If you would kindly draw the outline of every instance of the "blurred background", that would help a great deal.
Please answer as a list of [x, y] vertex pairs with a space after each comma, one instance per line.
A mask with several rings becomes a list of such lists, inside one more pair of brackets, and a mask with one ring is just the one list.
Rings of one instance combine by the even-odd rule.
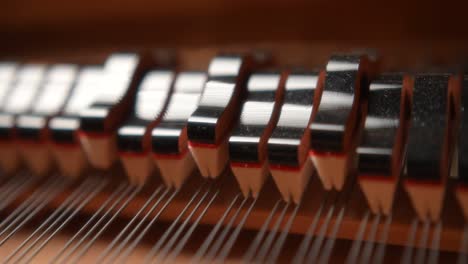
[[338, 0], [281, 1], [273, 0], [240, 0], [236, 1], [192, 0], [153, 1], [145, 0], [84, 0], [74, 1], [52, 0], [4, 0], [0, 5], [0, 59], [47, 60], [71, 60], [91, 62], [109, 51], [141, 49], [168, 48], [180, 51], [183, 68], [201, 68], [209, 61], [204, 58], [221, 50], [243, 50], [260, 49], [272, 52], [282, 65], [316, 66], [324, 63], [330, 52], [370, 48], [379, 52], [384, 59], [384, 68], [390, 70], [428, 70], [426, 68], [464, 65], [468, 57], [468, 40], [467, 5], [462, 1], [409, 1], [399, 0], [387, 1], [365, 0], [354, 1]]

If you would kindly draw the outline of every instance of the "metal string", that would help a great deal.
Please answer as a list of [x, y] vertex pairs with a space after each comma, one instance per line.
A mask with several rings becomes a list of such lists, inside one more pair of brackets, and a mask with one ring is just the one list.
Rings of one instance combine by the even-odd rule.
[[[2, 245], [10, 238], [20, 229], [28, 222], [54, 198], [62, 191], [64, 186], [58, 183], [49, 187], [45, 190], [40, 195], [34, 198], [37, 198], [37, 202], [32, 202], [30, 207], [28, 207], [18, 216], [4, 229], [0, 232], [0, 236], [4, 234], [7, 231], [13, 228], [11, 232], [0, 241], [0, 246]], [[18, 225], [14, 226], [18, 221], [22, 221]], [[61, 188], [56, 189], [55, 186], [60, 186]]]
[[259, 254], [254, 258], [254, 262], [263, 262], [268, 252], [281, 224], [283, 221], [285, 215], [291, 203], [288, 202], [284, 207], [279, 217], [276, 221], [273, 227], [270, 231], [263, 244], [259, 251]]
[[346, 264], [352, 264], [357, 263], [357, 259], [360, 251], [363, 240], [363, 239], [370, 213], [368, 209], [364, 215], [362, 219], [351, 248], [349, 252], [347, 257]]
[[347, 205], [350, 199], [349, 198], [353, 192], [355, 185], [355, 181], [353, 181], [350, 187], [345, 190], [339, 194], [341, 195], [340, 199], [345, 199], [341, 203], [340, 210], [336, 216], [334, 222], [330, 235], [326, 238], [326, 242], [323, 250], [321, 255], [319, 259], [319, 263], [327, 263], [330, 256], [332, 252], [336, 239], [337, 234], [341, 226], [341, 223], [344, 217], [345, 212], [347, 208]]
[[[105, 185], [109, 181], [105, 180], [100, 182], [95, 188], [94, 184], [92, 185], [95, 189], [90, 193], [84, 193], [84, 197], [78, 199], [77, 201], [84, 199], [77, 207], [76, 204], [71, 205], [61, 214], [65, 216], [68, 214], [71, 209], [75, 208], [69, 216], [62, 222], [61, 217], [57, 218], [54, 223], [45, 230], [38, 239], [51, 230], [55, 223], [60, 223], [60, 225], [46, 238], [34, 252], [30, 258], [31, 260], [39, 251], [39, 250], [43, 248], [52, 238], [70, 222], [76, 214], [80, 212], [82, 208], [86, 205], [100, 192], [101, 192]], [[28, 262], [30, 261], [25, 261]]]
[[[20, 177], [20, 178], [15, 180], [14, 178], [10, 179], [10, 181], [7, 181], [0, 184], [0, 200], [2, 200], [8, 197], [11, 192], [15, 189], [19, 187], [25, 182], [29, 180], [24, 177]], [[33, 178], [28, 179], [31, 181], [32, 179]]]
[[145, 263], [146, 263], [150, 262], [151, 258], [158, 252], [160, 248], [166, 240], [182, 218], [182, 217], [199, 194], [204, 186], [204, 184], [198, 188], [198, 189], [192, 196], [189, 201], [177, 217], [159, 239], [157, 243], [154, 245], [145, 258]]
[[118, 188], [112, 193], [100, 207], [92, 216], [67, 242], [49, 263], [54, 263], [58, 261], [63, 253], [65, 253], [68, 248], [69, 248], [76, 238], [84, 232], [89, 225], [93, 222], [95, 218], [97, 218], [109, 203], [113, 201], [118, 194], [122, 197], [128, 193], [131, 189], [131, 186], [127, 186], [129, 187], [125, 188], [126, 184], [120, 184]]
[[215, 236], [218, 232], [221, 227], [222, 224], [237, 201], [241, 194], [237, 194], [233, 199], [228, 207], [220, 219], [210, 233], [201, 246], [197, 251], [194, 257], [191, 262], [192, 263], [199, 263], [201, 259], [208, 249], [208, 248], [211, 244]]
[[306, 254], [311, 242], [319, 221], [322, 212], [325, 204], [326, 204], [329, 198], [329, 194], [328, 191], [325, 195], [325, 196], [315, 214], [314, 218], [305, 235], [293, 260], [292, 263], [297, 264], [303, 263]]
[[[42, 222], [40, 226], [34, 230], [35, 231], [31, 234], [6, 258], [5, 262], [7, 262], [17, 254], [21, 249], [28, 244], [30, 240], [34, 238], [37, 234], [51, 222], [57, 214], [61, 213], [54, 223], [49, 226], [49, 228], [54, 226], [65, 214], [63, 209], [65, 208], [69, 209], [81, 199], [80, 195], [86, 194], [85, 192], [87, 187], [90, 186], [90, 181], [85, 181], [69, 196], [67, 198], [59, 207], [54, 210], [52, 214], [48, 216], [46, 220]], [[28, 251], [45, 235], [46, 231], [44, 231], [40, 236], [35, 239], [29, 247]]]
[[[119, 262], [123, 263], [128, 257], [133, 250], [149, 230], [150, 228], [156, 221], [165, 210], [172, 202], [176, 195], [179, 193], [180, 189], [177, 190], [173, 192], [173, 193], [165, 203], [159, 210], [158, 212], [152, 219], [149, 223], [142, 231], [139, 235], [130, 245], [123, 253], [122, 260]], [[137, 226], [128, 237], [126, 243], [128, 243], [130, 239], [137, 232], [135, 231], [139, 229], [139, 226]], [[154, 211], [155, 205], [153, 208], [147, 215], [148, 216]], [[146, 217], [139, 223], [142, 223], [146, 221], [147, 217]], [[118, 250], [119, 253], [122, 250]]]
[[227, 257], [239, 235], [247, 219], [255, 205], [257, 201], [258, 197], [256, 198], [254, 198], [254, 199], [246, 212], [234, 231], [233, 232], [221, 250], [221, 252], [217, 258], [216, 262], [224, 262], [226, 257]]
[[166, 262], [171, 263], [174, 261], [174, 260], [179, 254], [198, 225], [216, 198], [219, 194], [220, 190], [218, 189], [213, 195], [209, 202], [208, 203], [195, 221], [191, 226], [189, 230], [185, 233], [184, 237], [182, 238], [169, 257], [168, 257]]
[[[54, 211], [39, 227], [34, 230], [34, 232], [27, 237], [3, 262], [7, 262], [17, 254], [22, 248], [28, 244], [31, 239], [47, 225], [54, 219], [57, 214], [61, 213], [63, 214], [63, 209], [70, 205], [71, 203], [75, 203], [79, 201], [78, 199], [82, 198], [78, 196], [85, 194], [86, 188], [90, 186], [91, 181], [85, 181], [56, 209]], [[35, 245], [45, 233], [44, 231], [31, 245], [30, 247]], [[54, 223], [56, 223], [62, 219], [59, 217]]]
[[[133, 223], [133, 222], [137, 220], [139, 216], [146, 208], [156, 197], [159, 193], [163, 187], [159, 186], [153, 193], [150, 197], [143, 205], [136, 214], [130, 221], [113, 240], [99, 256], [97, 259], [96, 263], [103, 263], [103, 260], [110, 254], [113, 249], [114, 246], [130, 227]], [[163, 195], [167, 193], [170, 189], [166, 189], [166, 190], [163, 194]]]
[[[388, 223], [392, 222], [391, 221], [391, 217], [389, 218], [387, 218]], [[435, 245], [435, 240], [432, 240], [432, 244]], [[380, 245], [384, 245], [386, 243], [380, 243], [379, 247], [380, 249]], [[434, 234], [436, 234], [437, 228], [435, 231], [434, 229]], [[439, 233], [438, 233], [440, 237], [440, 230], [439, 228]], [[378, 259], [376, 258], [378, 257], [374, 256], [374, 259]], [[426, 243], [427, 241], [427, 234], [426, 236]], [[432, 246], [432, 248], [435, 248], [435, 246]], [[31, 179], [27, 180], [30, 181], [31, 181]], [[424, 241], [420, 241], [421, 243]], [[383, 241], [387, 240], [385, 239], [386, 240], [381, 240]], [[226, 247], [225, 245], [223, 248], [223, 250], [225, 246]], [[385, 248], [383, 247], [382, 247], [383, 249]], [[232, 238], [232, 233], [231, 236]], [[430, 257], [429, 260], [431, 259]], [[367, 261], [369, 260], [368, 258]], [[386, 233], [385, 231], [384, 233]], [[278, 243], [277, 241], [276, 243]], [[377, 255], [379, 254], [375, 254]], [[375, 218], [374, 219], [375, 221]], [[437, 246], [438, 248], [438, 245]], [[438, 257], [438, 254], [437, 255]], [[369, 256], [370, 258], [370, 255]]]
[[[0, 236], [4, 234], [8, 229], [9, 227], [1, 229], [6, 225], [13, 219], [18, 222], [19, 221], [40, 202], [49, 194], [48, 190], [50, 189], [55, 190], [52, 188], [59, 185], [59, 179], [49, 179], [47, 182], [40, 186], [25, 200], [17, 207], [15, 209], [12, 213], [10, 213], [8, 217], [4, 219], [0, 222]], [[46, 188], [46, 190], [43, 189]]]
[[336, 240], [336, 237], [340, 227], [341, 227], [341, 223], [343, 219], [345, 211], [346, 211], [346, 205], [343, 205], [340, 209], [340, 210], [335, 220], [335, 223], [329, 237], [328, 237], [321, 256], [320, 255], [319, 263], [324, 263], [322, 264], [328, 263], [329, 258], [333, 249], [334, 244]]
[[282, 200], [280, 198], [275, 204], [269, 215], [262, 226], [260, 230], [257, 234], [253, 242], [252, 242], [243, 258], [243, 263], [247, 263], [250, 262], [258, 248], [266, 233], [267, 229], [277, 210], [279, 205]]
[[323, 241], [325, 238], [325, 234], [328, 229], [328, 225], [330, 224], [334, 211], [336, 207], [337, 196], [335, 196], [335, 198], [331, 204], [328, 210], [328, 212], [323, 223], [322, 224], [316, 237], [313, 242], [312, 247], [310, 251], [305, 258], [308, 263], [312, 261], [316, 260], [319, 254], [320, 247], [322, 246]]
[[[155, 262], [159, 263], [163, 261], [163, 260], [167, 255], [172, 246], [174, 245], [178, 238], [189, 222], [202, 203], [210, 192], [211, 190], [211, 186], [209, 186], [205, 192], [196, 204], [189, 214], [171, 237], [169, 240], [162, 249], [160, 253], [158, 255]], [[156, 249], [159, 251], [157, 248]]]
[[286, 241], [287, 236], [295, 218], [300, 207], [300, 204], [297, 204], [293, 212], [290, 216], [286, 225], [283, 229], [283, 230], [280, 236], [277, 240], [277, 241], [274, 245], [270, 254], [270, 256], [267, 260], [268, 263], [276, 263], [285, 241]]
[[18, 198], [25, 190], [30, 188], [31, 186], [37, 182], [37, 179], [36, 179], [32, 177], [27, 179], [25, 178], [21, 179], [18, 184], [14, 184], [14, 186], [6, 191], [2, 190], [2, 194], [3, 194], [0, 199], [0, 210], [2, 210], [6, 208], [10, 203]]
[[[103, 182], [100, 182], [96, 189], [90, 193], [84, 193], [83, 197], [80, 198], [80, 200], [84, 198], [84, 199], [72, 212], [58, 227], [31, 253], [30, 257], [26, 259], [23, 263], [29, 263], [50, 240], [61, 230], [66, 226], [77, 213], [81, 211], [81, 209], [91, 201], [104, 187], [107, 181]], [[29, 249], [22, 251], [25, 252], [21, 254], [18, 259], [24, 258], [29, 250], [33, 249], [32, 245]], [[38, 240], [45, 234], [50, 231], [50, 230], [54, 225], [53, 223], [50, 227], [45, 230]], [[75, 204], [69, 207], [71, 209], [77, 205]], [[57, 223], [62, 220], [58, 218], [56, 222]], [[66, 210], [63, 215], [69, 214]]]
[[[20, 175], [20, 177], [14, 177], [10, 179], [11, 180], [4, 183], [3, 182], [1, 186], [0, 197], [0, 202], [1, 200], [3, 205], [3, 200], [8, 199], [11, 195], [11, 193], [18, 189], [22, 187], [28, 186], [37, 179], [34, 178], [36, 177], [24, 177], [24, 175]], [[0, 205], [0, 209], [3, 209], [3, 206]]]
[[403, 254], [401, 263], [406, 264], [407, 264], [411, 263], [413, 252], [413, 248], [415, 240], [417, 228], [418, 228], [418, 224], [419, 224], [417, 219], [413, 219], [413, 221], [411, 225], [410, 231], [408, 235], [407, 244], [405, 248], [405, 250]]
[[198, 209], [201, 204], [205, 199], [209, 193], [209, 189], [201, 198], [192, 211], [175, 233], [168, 242], [163, 249], [161, 253], [157, 256], [156, 263], [162, 262], [162, 261], [168, 254], [170, 249], [175, 243], [177, 239], [181, 234], [187, 224], [194, 214]]
[[224, 229], [220, 234], [209, 251], [208, 252], [205, 258], [207, 263], [213, 260], [217, 252], [218, 252], [230, 230], [231, 230], [235, 220], [236, 220], [248, 199], [246, 196], [242, 201], [240, 205], [235, 212], [227, 224], [224, 228]]
[[1, 191], [2, 193], [0, 194], [2, 198], [6, 197], [5, 192], [9, 189], [14, 188], [24, 183], [24, 182], [37, 179], [37, 177], [26, 177], [26, 173], [24, 172], [20, 172], [22, 173], [19, 173], [13, 177], [7, 177], [3, 174], [0, 179]]
[[[106, 212], [80, 240], [64, 258], [65, 260], [61, 263], [77, 263], [81, 257], [85, 254], [98, 238], [107, 228], [115, 219], [129, 204], [141, 190], [143, 188], [139, 185], [127, 198], [124, 202], [119, 208], [112, 216], [104, 225], [85, 245], [76, 255], [72, 261], [64, 261], [69, 258], [67, 257], [72, 255], [75, 251], [85, 240], [100, 224], [114, 209], [115, 205], [117, 205], [124, 196], [122, 195], [114, 205], [107, 210]], [[160, 190], [162, 187], [157, 188]]]
[[373, 263], [383, 263], [385, 254], [386, 244], [388, 237], [389, 232], [391, 223], [392, 221], [392, 215], [388, 215], [380, 238], [379, 243], [377, 247], [376, 253], [372, 262]]
[[464, 229], [463, 236], [460, 246], [458, 258], [457, 263], [459, 264], [463, 264], [468, 262], [467, 256], [468, 240], [468, 225], [465, 225]]
[[[374, 257], [371, 263], [383, 263], [384, 261], [385, 254], [389, 232], [391, 223], [393, 218], [391, 212], [390, 213], [390, 214], [386, 216], [386, 220], [382, 231], [380, 235], [380, 237]], [[395, 204], [396, 203], [392, 203], [391, 211], [393, 211]], [[394, 200], [397, 193], [393, 196], [393, 200]], [[400, 171], [400, 175], [404, 172]], [[397, 186], [399, 185], [398, 183]], [[401, 193], [401, 188], [400, 191]]]
[[[105, 263], [104, 261], [111, 253], [110, 258], [112, 259], [118, 251], [117, 249], [118, 247], [119, 249], [123, 242], [121, 242], [117, 245], [119, 241], [127, 231], [128, 229], [129, 231], [131, 226], [132, 228], [133, 223], [139, 219], [141, 214], [148, 208], [153, 201], [154, 196], [152, 196], [140, 209], [132, 218], [127, 224], [124, 228], [119, 234], [99, 257], [96, 263]], [[159, 204], [162, 200], [168, 194], [171, 189], [169, 188], [165, 188], [165, 190], [159, 197], [155, 202], [154, 204], [159, 205]]]
[[363, 264], [369, 263], [373, 250], [375, 243], [375, 238], [377, 231], [378, 226], [380, 222], [381, 214], [379, 214], [374, 216], [374, 220], [372, 225], [362, 254], [360, 263], [365, 263]]
[[[20, 182], [23, 182], [27, 180], [28, 178], [28, 177], [25, 177], [24, 173], [20, 173], [18, 176], [12, 177], [5, 177], [5, 175], [2, 175], [0, 179], [1, 183], [2, 193], [2, 199], [4, 195], [3, 194], [4, 190], [2, 189], [7, 188], [11, 188], [20, 184]], [[30, 180], [32, 177], [29, 177]]]
[[431, 248], [428, 263], [431, 264], [437, 264], [439, 255], [440, 239], [442, 227], [442, 221], [439, 222], [438, 222], [434, 229], [433, 233], [432, 240]]
[[415, 258], [415, 263], [420, 264], [424, 263], [425, 262], [426, 252], [426, 248], [428, 240], [429, 231], [430, 227], [430, 220], [428, 219], [426, 219], [424, 223], [422, 236], [420, 239], [419, 248], [417, 251], [416, 260]]

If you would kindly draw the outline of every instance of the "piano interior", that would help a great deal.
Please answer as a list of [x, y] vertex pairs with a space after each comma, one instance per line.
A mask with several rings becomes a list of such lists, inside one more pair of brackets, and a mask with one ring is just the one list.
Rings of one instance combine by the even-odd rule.
[[465, 72], [468, 60], [468, 29], [465, 25], [465, 4], [461, 1], [451, 3], [395, 0], [383, 3], [368, 0], [352, 1], [186, 1], [155, 2], [142, 0], [94, 1], [23, 0], [3, 2], [0, 11], [0, 255], [3, 263], [170, 263], [174, 262], [359, 263], [468, 263], [468, 116], [468, 76]]

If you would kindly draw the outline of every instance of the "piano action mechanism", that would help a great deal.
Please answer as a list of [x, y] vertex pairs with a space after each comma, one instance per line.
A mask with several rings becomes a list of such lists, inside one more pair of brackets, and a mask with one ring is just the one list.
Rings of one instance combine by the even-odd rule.
[[[465, 72], [467, 40], [442, 40], [443, 32], [419, 32], [421, 38], [433, 36], [434, 42], [406, 41], [401, 36], [414, 33], [411, 27], [365, 24], [355, 37], [367, 37], [363, 32], [377, 32], [363, 42], [353, 42], [345, 28], [335, 31], [343, 35], [343, 40], [326, 40], [327, 32], [318, 28], [314, 37], [303, 25], [309, 18], [306, 8], [315, 7], [325, 12], [335, 10], [333, 5], [300, 4], [291, 11], [279, 3], [272, 4], [271, 15], [263, 14], [257, 2], [244, 15], [244, 25], [253, 24], [245, 32], [232, 25], [242, 13], [243, 4], [235, 4], [223, 19], [211, 13], [205, 2], [199, 11], [208, 17], [197, 19], [167, 3], [168, 14], [158, 13], [157, 19], [143, 22], [137, 30], [122, 25], [125, 19], [131, 19], [131, 9], [146, 19], [150, 15], [133, 6], [127, 13], [112, 9], [107, 11], [123, 20], [104, 19], [93, 32], [91, 22], [81, 24], [74, 29], [96, 40], [92, 43], [73, 43], [67, 30], [74, 20], [83, 22], [81, 11], [67, 12], [50, 20], [60, 22], [49, 31], [42, 28], [48, 22], [26, 11], [24, 21], [12, 20], [11, 27], [1, 26], [7, 15], [0, 19], [0, 32], [11, 34], [13, 41], [0, 43], [0, 253], [3, 262], [156, 262], [286, 262], [407, 263], [466, 262], [468, 249], [467, 129], [468, 77]], [[366, 15], [376, 20], [380, 18], [369, 4], [359, 11], [345, 3], [343, 8], [355, 10], [354, 15], [342, 14], [327, 27], [340, 28], [347, 21], [357, 27], [362, 20], [352, 18]], [[146, 35], [156, 24], [173, 21], [173, 14], [195, 21], [183, 32], [158, 27], [160, 34]], [[262, 23], [250, 23], [257, 16], [270, 24], [262, 36], [258, 36]], [[24, 51], [16, 45], [30, 41], [36, 48]], [[419, 7], [410, 5], [403, 17], [415, 23], [409, 15]], [[311, 20], [324, 21], [329, 17], [319, 12]], [[99, 34], [113, 25], [121, 25], [122, 35], [115, 29]], [[49, 37], [51, 46], [45, 45], [37, 35]], [[35, 21], [41, 22], [27, 34], [22, 34]], [[384, 37], [384, 30], [396, 38], [392, 43]], [[282, 24], [272, 17], [283, 14], [286, 22]], [[381, 16], [389, 19], [393, 13], [383, 9]], [[431, 22], [426, 11], [419, 19]], [[448, 30], [447, 36], [457, 37], [456, 33]], [[451, 24], [444, 20], [438, 29]], [[90, 11], [90, 20], [98, 15]]]

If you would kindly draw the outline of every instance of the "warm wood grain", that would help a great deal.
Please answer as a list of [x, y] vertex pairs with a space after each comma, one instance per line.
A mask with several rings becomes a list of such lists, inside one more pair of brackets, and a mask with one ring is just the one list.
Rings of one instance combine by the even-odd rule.
[[[336, 196], [336, 193], [331, 193], [319, 223], [323, 224], [325, 215], [331, 204], [335, 205], [335, 212], [330, 227], [335, 223], [337, 212], [345, 207], [345, 214], [338, 233], [337, 238], [353, 240], [355, 236], [362, 218], [367, 210], [365, 199], [357, 185], [355, 185], [352, 192], [348, 181], [348, 185], [341, 195]], [[459, 251], [463, 226], [463, 220], [457, 203], [451, 196], [446, 199], [445, 209], [442, 218], [443, 226], [440, 243], [440, 250], [447, 251]], [[407, 196], [400, 188], [395, 205], [392, 224], [389, 231], [388, 244], [402, 246], [406, 245], [407, 239], [412, 221], [416, 218]], [[304, 234], [311, 223], [317, 209], [325, 198], [325, 192], [320, 185], [315, 174], [313, 179], [306, 190], [300, 210], [290, 231], [291, 234]], [[215, 225], [236, 194], [240, 192], [233, 176], [229, 174], [221, 176], [222, 180], [216, 184], [220, 190], [219, 195], [202, 220], [202, 224]], [[258, 230], [270, 213], [275, 202], [281, 198], [271, 179], [269, 179], [259, 198], [255, 208], [245, 223], [245, 228], [251, 230]], [[169, 223], [177, 217], [195, 191], [203, 182], [200, 175], [194, 175], [174, 200], [161, 215], [160, 220]], [[147, 189], [131, 202], [127, 209], [123, 211], [121, 218], [126, 219], [133, 217], [159, 183], [152, 183]], [[94, 198], [82, 211], [83, 215], [91, 214], [96, 211], [109, 195], [111, 188]], [[70, 192], [68, 191], [52, 202], [50, 208], [57, 208]], [[381, 219], [378, 229], [378, 239], [384, 227], [384, 218]], [[293, 204], [288, 211], [288, 216], [292, 212]], [[199, 210], [191, 220], [195, 219], [201, 210]], [[419, 228], [417, 232], [419, 238], [422, 228]], [[24, 197], [15, 203], [17, 204], [26, 197]], [[329, 227], [327, 235], [331, 232]], [[245, 207], [241, 212], [245, 212]], [[279, 215], [278, 211], [275, 218]], [[158, 208], [162, 206], [161, 202]]]
[[[109, 0], [97, 1], [24, 0], [20, 1], [3, 1], [0, 5], [0, 57], [12, 57], [49, 56], [81, 52], [87, 54], [94, 52], [143, 47], [158, 47], [175, 48], [188, 47], [197, 48], [224, 47], [234, 45], [249, 47], [271, 43], [288, 46], [291, 42], [307, 46], [307, 53], [322, 55], [321, 45], [333, 50], [352, 48], [372, 48], [383, 49], [385, 54], [399, 55], [391, 60], [411, 61], [415, 57], [439, 63], [441, 58], [453, 58], [453, 54], [467, 55], [468, 31], [465, 21], [466, 1], [456, 0], [443, 3], [435, 0], [423, 1], [413, 1], [395, 0], [382, 3], [369, 0], [350, 1], [320, 0], [266, 1], [262, 0], [248, 1], [178, 0], [168, 1], [128, 0], [113, 1]], [[284, 52], [284, 57], [291, 53]]]

